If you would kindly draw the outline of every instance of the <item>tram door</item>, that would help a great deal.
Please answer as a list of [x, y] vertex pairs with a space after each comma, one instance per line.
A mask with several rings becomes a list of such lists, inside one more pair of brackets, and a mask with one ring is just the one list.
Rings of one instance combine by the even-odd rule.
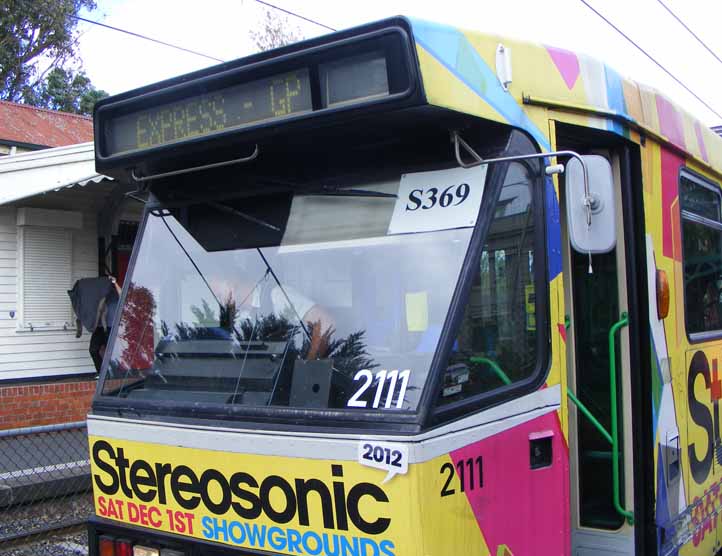
[[[567, 378], [570, 391], [608, 433], [612, 430], [612, 407], [617, 405], [619, 463], [618, 476], [619, 506], [632, 514], [633, 490], [630, 378], [628, 329], [624, 323], [627, 306], [624, 227], [622, 222], [620, 178], [620, 157], [612, 150], [597, 150], [577, 144], [570, 146], [558, 143], [557, 148], [574, 148], [581, 152], [600, 154], [608, 158], [612, 167], [615, 186], [617, 239], [615, 249], [608, 253], [591, 255], [577, 252], [570, 246], [563, 193], [561, 207], [567, 365]], [[573, 403], [569, 396], [569, 428], [571, 524], [571, 553], [575, 556], [623, 555], [634, 554], [634, 525], [614, 507], [614, 462], [612, 442], [588, 416]], [[616, 402], [612, 401], [610, 370], [613, 361], [616, 372]], [[610, 353], [610, 332], [614, 337], [614, 353]]]

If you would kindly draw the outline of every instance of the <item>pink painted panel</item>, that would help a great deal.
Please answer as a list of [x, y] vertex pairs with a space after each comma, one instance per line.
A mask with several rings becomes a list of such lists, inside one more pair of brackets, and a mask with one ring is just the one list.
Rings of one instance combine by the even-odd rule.
[[695, 121], [694, 126], [698, 145], [701, 154], [704, 161], [709, 162], [708, 154], [707, 151], [706, 146], [702, 132], [702, 129], [699, 121]]
[[[481, 456], [483, 463], [483, 487], [465, 493], [492, 555], [496, 556], [501, 546], [513, 555], [536, 554], [569, 555], [569, 468], [568, 453], [555, 411], [543, 416], [465, 447], [450, 454], [456, 468], [458, 463]], [[530, 439], [552, 436], [552, 465], [538, 469], [530, 469]]]
[[656, 95], [656, 101], [661, 133], [669, 139], [672, 143], [681, 148], [686, 150], [686, 145], [681, 114], [677, 110], [670, 102], [660, 95]]
[[565, 82], [565, 83], [570, 90], [573, 88], [580, 74], [580, 65], [577, 56], [573, 52], [553, 47], [545, 47], [549, 54]]
[[684, 164], [684, 159], [662, 147], [661, 151], [662, 191], [662, 225], [663, 255], [667, 257], [681, 259], [679, 228], [676, 224], [679, 220], [679, 204], [674, 202], [678, 196], [678, 178], [680, 166]]

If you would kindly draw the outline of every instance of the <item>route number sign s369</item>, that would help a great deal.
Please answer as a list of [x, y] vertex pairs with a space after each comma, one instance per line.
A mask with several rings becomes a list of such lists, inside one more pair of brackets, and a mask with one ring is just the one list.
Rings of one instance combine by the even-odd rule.
[[458, 228], [471, 227], [475, 225], [482, 198], [487, 170], [487, 165], [467, 169], [461, 168], [405, 174], [401, 176], [398, 195], [388, 230], [389, 234], [425, 232]]

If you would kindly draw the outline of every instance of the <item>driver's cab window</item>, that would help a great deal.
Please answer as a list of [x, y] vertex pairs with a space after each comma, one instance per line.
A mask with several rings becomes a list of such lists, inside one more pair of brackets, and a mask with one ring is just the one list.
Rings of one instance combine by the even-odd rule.
[[492, 222], [483, 248], [459, 330], [452, 346], [437, 404], [443, 405], [479, 395], [527, 379], [534, 373], [538, 361], [537, 324], [537, 306], [535, 286], [535, 274], [539, 262], [535, 254], [535, 235], [540, 232], [535, 225], [533, 195], [534, 179], [528, 166], [522, 163], [511, 163], [496, 205]]

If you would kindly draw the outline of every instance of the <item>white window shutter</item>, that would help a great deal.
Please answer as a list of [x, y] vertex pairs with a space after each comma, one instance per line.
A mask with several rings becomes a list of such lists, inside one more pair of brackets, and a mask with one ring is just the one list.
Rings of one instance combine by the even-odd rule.
[[20, 273], [19, 278], [21, 294], [21, 329], [63, 328], [72, 322], [72, 309], [67, 291], [71, 288], [72, 274], [72, 231], [67, 229], [35, 226], [20, 226]]

